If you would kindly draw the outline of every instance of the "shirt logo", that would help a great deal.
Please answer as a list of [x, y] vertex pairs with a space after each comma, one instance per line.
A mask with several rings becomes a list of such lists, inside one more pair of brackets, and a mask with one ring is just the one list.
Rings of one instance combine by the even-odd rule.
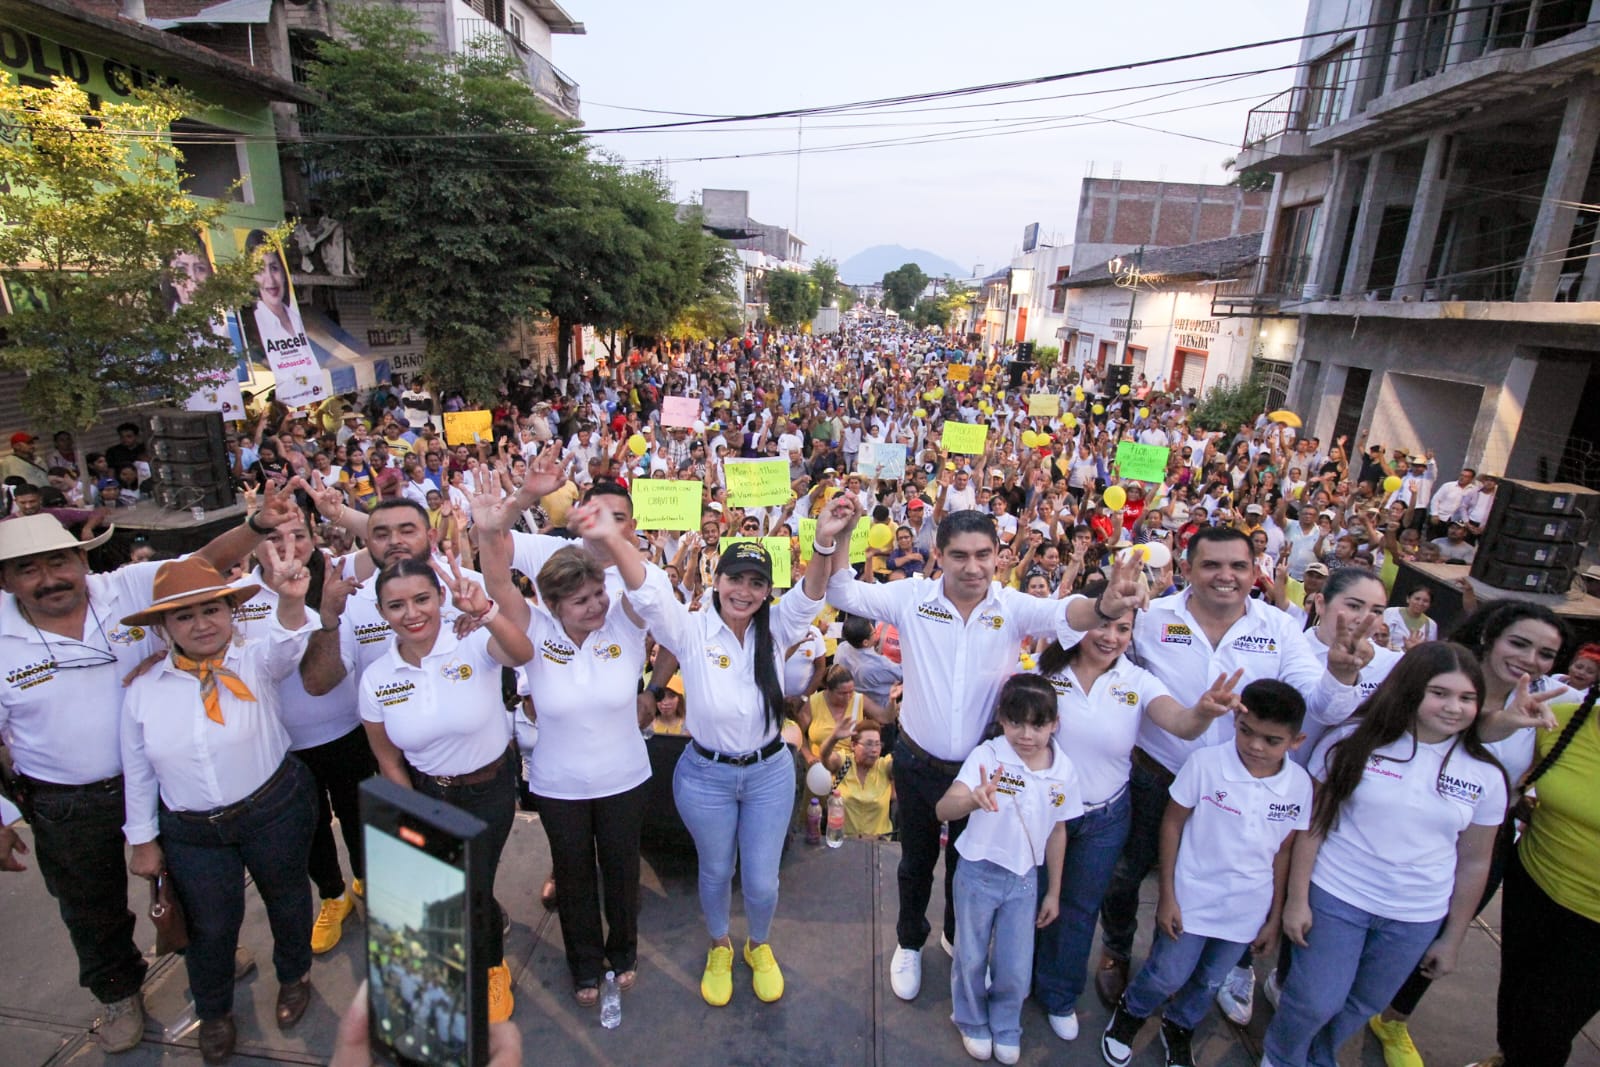
[[355, 639], [359, 645], [368, 645], [386, 640], [391, 634], [391, 627], [385, 622], [357, 624], [354, 628]]
[[1187, 625], [1179, 623], [1169, 623], [1164, 626], [1160, 640], [1164, 643], [1188, 645], [1193, 644], [1192, 632]]
[[146, 635], [145, 629], [139, 625], [129, 627], [113, 627], [107, 634], [108, 639], [111, 643], [129, 645], [137, 643], [145, 639]]
[[1264, 654], [1275, 654], [1277, 650], [1275, 640], [1269, 637], [1255, 636], [1241, 636], [1232, 643], [1232, 647], [1237, 651]]
[[1478, 783], [1441, 773], [1438, 780], [1438, 790], [1441, 795], [1471, 805], [1476, 805], [1483, 792], [1483, 787]]
[[1048, 791], [1048, 797], [1049, 805], [1054, 808], [1059, 808], [1064, 806], [1066, 799], [1064, 792], [1059, 787], [1051, 786]]
[[1388, 769], [1384, 767], [1385, 757], [1375, 753], [1369, 759], [1366, 772], [1398, 780], [1404, 777], [1403, 773]]
[[441, 668], [441, 675], [450, 681], [462, 681], [469, 680], [473, 675], [472, 667], [468, 664], [459, 664], [452, 662]]
[[1120, 703], [1130, 707], [1138, 706], [1139, 698], [1137, 692], [1120, 686], [1113, 686], [1110, 691], [1113, 702]]
[[604, 646], [596, 645], [593, 651], [596, 658], [603, 660], [610, 660], [620, 658], [622, 651], [619, 645], [614, 643]]
[[1201, 799], [1219, 809], [1234, 815], [1243, 815], [1239, 809], [1226, 803], [1228, 792], [1224, 790], [1218, 790], [1213, 793], [1202, 797]]
[[720, 669], [729, 669], [731, 665], [731, 658], [716, 646], [707, 647], [707, 657], [709, 662]]
[[978, 622], [980, 626], [997, 631], [1001, 630], [1004, 624], [1004, 619], [1002, 615], [991, 613], [983, 613], [978, 618]]
[[1301, 805], [1294, 803], [1275, 803], [1269, 803], [1267, 816], [1268, 822], [1289, 821], [1297, 820], [1301, 813]]
[[407, 702], [415, 688], [415, 684], [409, 681], [384, 684], [378, 687], [375, 693], [376, 698], [382, 707], [387, 707], [393, 706]]
[[1073, 687], [1071, 681], [1066, 678], [1058, 676], [1049, 676], [1047, 679], [1060, 696], [1072, 691]]
[[53, 679], [56, 675], [57, 665], [53, 659], [47, 659], [14, 668], [7, 673], [6, 678], [8, 683], [22, 690], [26, 690]]
[[266, 603], [255, 601], [251, 601], [236, 608], [233, 613], [234, 621], [246, 623], [259, 620], [267, 616], [272, 611], [272, 606]]
[[557, 665], [568, 665], [575, 654], [575, 649], [568, 644], [552, 639], [545, 639], [540, 645], [540, 654], [546, 660]]
[[916, 612], [918, 617], [941, 623], [954, 623], [955, 619], [954, 615], [945, 609], [933, 604], [924, 603], [918, 606]]

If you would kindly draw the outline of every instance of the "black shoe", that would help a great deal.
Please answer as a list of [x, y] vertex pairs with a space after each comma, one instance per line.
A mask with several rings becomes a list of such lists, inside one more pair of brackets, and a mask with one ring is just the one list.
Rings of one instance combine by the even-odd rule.
[[1166, 1067], [1195, 1067], [1191, 1045], [1194, 1030], [1180, 1027], [1163, 1020], [1161, 1033], [1163, 1045], [1166, 1051]]
[[1101, 1047], [1103, 1058], [1113, 1067], [1126, 1067], [1133, 1055], [1132, 1044], [1146, 1022], [1146, 1017], [1135, 1016], [1127, 1010], [1124, 999], [1118, 1001], [1114, 1007], [1112, 1016], [1102, 1036]]

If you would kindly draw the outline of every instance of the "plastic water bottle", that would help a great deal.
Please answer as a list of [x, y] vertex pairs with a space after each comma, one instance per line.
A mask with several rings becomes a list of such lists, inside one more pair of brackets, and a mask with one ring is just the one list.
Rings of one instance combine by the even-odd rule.
[[939, 846], [941, 853], [948, 847], [949, 841], [949, 828], [948, 823], [940, 823], [940, 829]]
[[827, 819], [827, 830], [826, 839], [829, 848], [837, 848], [842, 845], [844, 838], [844, 832], [845, 814], [843, 801], [839, 793], [835, 791], [829, 796]]
[[603, 1028], [614, 1029], [620, 1026], [622, 1013], [620, 988], [613, 971], [608, 971], [605, 976], [601, 997], [600, 1021]]
[[820, 844], [822, 839], [822, 814], [819, 799], [813, 796], [809, 802], [807, 813], [805, 839], [807, 844], [813, 845]]

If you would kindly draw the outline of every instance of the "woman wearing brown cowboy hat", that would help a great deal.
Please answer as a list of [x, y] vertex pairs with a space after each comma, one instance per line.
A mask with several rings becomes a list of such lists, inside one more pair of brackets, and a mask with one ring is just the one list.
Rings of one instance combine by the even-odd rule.
[[248, 870], [264, 902], [274, 939], [273, 960], [280, 984], [275, 1017], [283, 1030], [299, 1021], [310, 999], [312, 905], [306, 872], [316, 813], [311, 774], [289, 751], [290, 739], [278, 716], [278, 683], [299, 664], [314, 624], [304, 605], [310, 574], [289, 552], [265, 541], [258, 547], [263, 583], [277, 595], [277, 612], [265, 637], [235, 642], [233, 610], [260, 588], [232, 586], [210, 563], [198, 556], [166, 564], [155, 576], [153, 603], [121, 621], [127, 626], [155, 626], [169, 644], [169, 655], [131, 683], [124, 702], [121, 741], [126, 787], [126, 837], [133, 846], [130, 871], [145, 877], [169, 873], [185, 914], [189, 938], [186, 965], [200, 1026], [199, 1044], [206, 1063], [224, 1063], [232, 1054], [236, 1038], [233, 1016], [234, 954], [245, 910], [244, 873]]

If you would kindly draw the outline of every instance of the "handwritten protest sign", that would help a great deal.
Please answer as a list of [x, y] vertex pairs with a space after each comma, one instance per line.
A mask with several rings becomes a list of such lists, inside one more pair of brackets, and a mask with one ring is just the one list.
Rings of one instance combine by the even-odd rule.
[[1060, 398], [1058, 394], [1033, 394], [1028, 397], [1028, 416], [1056, 417], [1060, 412]]
[[793, 585], [791, 550], [791, 543], [788, 537], [778, 536], [761, 538], [743, 537], [723, 537], [719, 543], [719, 552], [725, 552], [733, 545], [742, 541], [749, 541], [761, 544], [772, 558], [773, 588], [789, 588]]
[[952, 382], [965, 382], [970, 380], [971, 370], [971, 366], [966, 364], [952, 364], [947, 367], [947, 379]]
[[639, 530], [692, 530], [697, 528], [701, 512], [702, 483], [694, 481], [673, 481], [654, 479], [634, 479], [631, 485], [633, 513]]
[[984, 425], [947, 422], [943, 426], [942, 447], [948, 453], [959, 454], [982, 455], [985, 449], [988, 427]]
[[788, 503], [791, 491], [788, 461], [779, 458], [759, 460], [730, 460], [725, 465], [728, 505], [736, 507], [768, 507]]
[[486, 409], [477, 411], [449, 412], [444, 413], [444, 431], [446, 444], [453, 447], [460, 444], [472, 445], [480, 441], [493, 442], [492, 413]]
[[870, 516], [862, 516], [851, 534], [849, 544], [849, 559], [851, 563], [863, 563], [866, 559], [866, 553], [869, 546], [869, 535], [871, 524]]
[[906, 445], [891, 443], [863, 442], [858, 455], [857, 472], [866, 478], [877, 478], [888, 481], [902, 480], [905, 475]]
[[670, 427], [692, 427], [700, 416], [700, 403], [695, 398], [670, 396], [664, 398], [661, 419], [662, 425]]
[[1115, 460], [1121, 479], [1157, 483], [1164, 483], [1171, 448], [1124, 441], [1118, 443]]

